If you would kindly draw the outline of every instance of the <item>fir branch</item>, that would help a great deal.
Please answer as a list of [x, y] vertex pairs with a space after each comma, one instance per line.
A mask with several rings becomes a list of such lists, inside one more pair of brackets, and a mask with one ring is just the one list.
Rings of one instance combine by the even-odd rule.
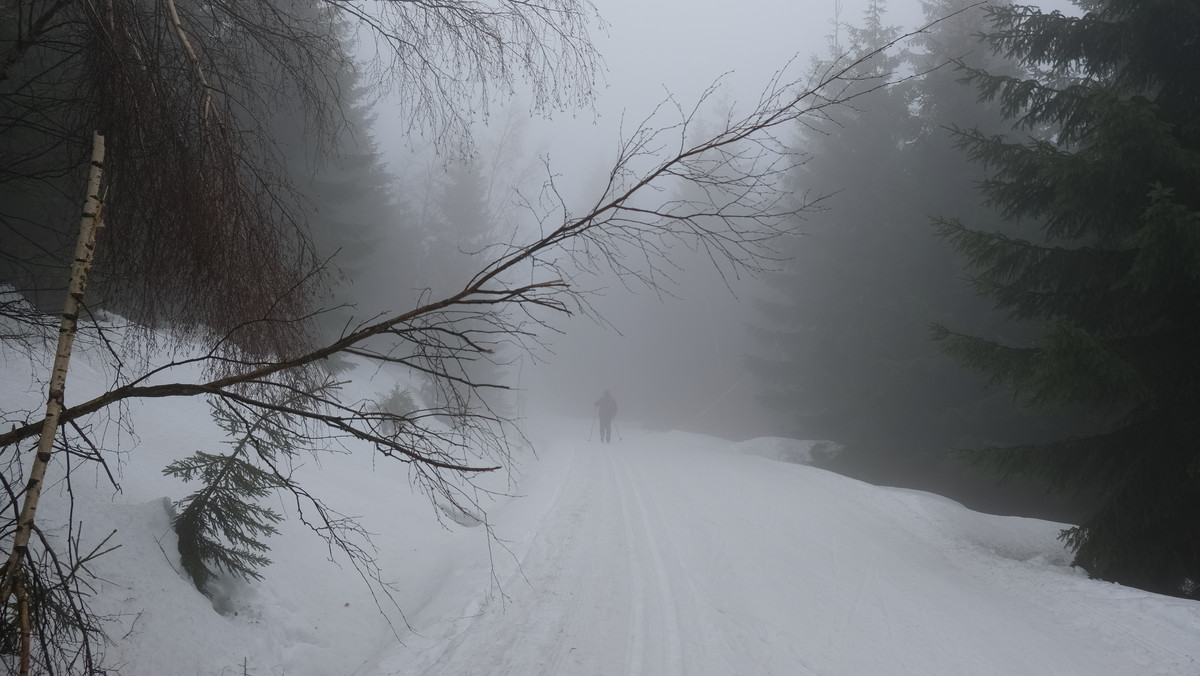
[[211, 414], [218, 425], [233, 439], [231, 452], [223, 455], [199, 451], [164, 468], [163, 473], [187, 481], [200, 480], [204, 486], [178, 503], [182, 508], [173, 523], [178, 537], [182, 564], [202, 593], [218, 570], [246, 580], [262, 579], [257, 570], [269, 564], [267, 538], [279, 532], [274, 526], [284, 518], [273, 510], [257, 504], [274, 490], [287, 487], [276, 471], [260, 468], [259, 462], [273, 468], [279, 457], [293, 457], [307, 442], [304, 428], [290, 411], [310, 408], [338, 384], [328, 380], [309, 391], [284, 390], [275, 407], [256, 408], [249, 418], [231, 401], [220, 398], [210, 400]]

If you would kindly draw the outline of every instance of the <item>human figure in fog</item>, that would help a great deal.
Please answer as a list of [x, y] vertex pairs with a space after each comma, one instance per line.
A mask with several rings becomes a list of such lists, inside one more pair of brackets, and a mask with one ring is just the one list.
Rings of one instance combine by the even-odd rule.
[[602, 396], [595, 403], [600, 424], [600, 440], [605, 443], [610, 443], [611, 439], [611, 431], [612, 423], [617, 411], [617, 402], [607, 389]]

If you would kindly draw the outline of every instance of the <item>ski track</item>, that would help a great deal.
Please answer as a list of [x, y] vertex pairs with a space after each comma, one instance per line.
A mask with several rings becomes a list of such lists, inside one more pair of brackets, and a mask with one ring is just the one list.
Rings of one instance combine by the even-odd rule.
[[[842, 517], [861, 523], [874, 538], [843, 536], [826, 519], [798, 509], [774, 515], [778, 491], [804, 485], [808, 504], [822, 505], [827, 488], [782, 465], [767, 478], [710, 472], [705, 449], [684, 438], [634, 438], [619, 444], [567, 442], [553, 450], [564, 465], [559, 491], [526, 540], [518, 571], [502, 575], [502, 594], [473, 604], [439, 645], [390, 663], [386, 674], [478, 674], [524, 676], [660, 676], [750, 674], [845, 676], [872, 673], [1002, 674], [1139, 673], [1169, 676], [1191, 673], [1196, 661], [1171, 640], [1145, 634], [1135, 614], [1145, 593], [1112, 589], [1064, 573], [1030, 576], [1029, 563], [982, 553], [972, 543], [949, 540], [945, 517], [901, 521], [911, 500], [901, 494], [892, 511], [877, 511], [870, 502], [878, 495], [854, 484], [840, 484]], [[885, 560], [894, 551], [909, 565], [940, 569], [941, 575], [908, 578]], [[1173, 618], [1180, 627], [1200, 627], [1197, 617], [1182, 607]], [[1048, 645], [1057, 627], [1072, 629], [1056, 636], [1065, 649]], [[926, 547], [920, 538], [947, 539], [944, 547]], [[992, 647], [986, 635], [1008, 636], [1009, 641]], [[1117, 606], [1133, 606], [1118, 617], [1111, 613]], [[788, 530], [783, 538], [763, 524]], [[505, 538], [502, 512], [497, 533]], [[1035, 594], [1012, 594], [1025, 586]]]
[[705, 637], [695, 634], [701, 627], [681, 627], [681, 618], [694, 616], [695, 587], [686, 572], [675, 537], [688, 537], [659, 511], [650, 480], [642, 477], [644, 458], [637, 458], [638, 470], [630, 467], [633, 455], [646, 455], [639, 445], [581, 444], [563, 451], [573, 454], [566, 483], [521, 562], [521, 571], [503, 581], [503, 595], [492, 598], [434, 657], [412, 673], [432, 674], [469, 673], [475, 665], [488, 664], [490, 674], [557, 676], [563, 674], [654, 676], [681, 676], [704, 663], [690, 651], [699, 650]]
[[[622, 494], [623, 505], [628, 503], [624, 496], [628, 493], [632, 495], [632, 506], [637, 513], [631, 516], [628, 509], [624, 510], [626, 521], [637, 521], [628, 529], [636, 534], [631, 541], [638, 543], [647, 553], [633, 562], [635, 566], [650, 567], [657, 591], [658, 611], [661, 633], [650, 645], [661, 645], [665, 653], [660, 659], [664, 661], [650, 669], [649, 673], [669, 675], [683, 673], [683, 655], [681, 646], [678, 608], [670, 574], [659, 544], [667, 542], [665, 529], [653, 527], [652, 522], [660, 515], [647, 510], [654, 510], [655, 506], [648, 493], [634, 480], [624, 456], [629, 450], [620, 447], [608, 450], [607, 458], [615, 469]], [[631, 669], [631, 673], [642, 674], [641, 669]], [[680, 567], [675, 561], [674, 572], [678, 572]], [[650, 602], [643, 596], [640, 600], [644, 604]]]
[[[505, 674], [605, 674], [621, 669], [615, 662], [632, 650], [627, 637], [611, 636], [614, 625], [596, 621], [624, 615], [622, 607], [639, 594], [637, 577], [630, 578], [611, 566], [613, 550], [622, 544], [625, 529], [616, 516], [622, 513], [611, 470], [606, 472], [588, 454], [590, 449], [575, 448], [570, 483], [550, 517], [547, 533], [530, 551], [525, 560], [529, 582], [519, 581], [524, 597], [537, 599], [536, 605], [546, 618], [503, 645], [509, 649], [532, 643], [542, 646], [533, 655], [541, 654], [546, 660], [530, 663], [517, 657]], [[514, 607], [511, 614], [525, 616], [524, 608]], [[519, 654], [528, 655], [532, 652], [520, 647]], [[522, 600], [514, 597], [514, 606]]]
[[615, 471], [615, 464], [610, 461], [606, 463], [608, 471], [607, 475], [617, 494], [621, 509], [623, 529], [625, 539], [624, 546], [627, 553], [627, 564], [633, 591], [629, 637], [627, 644], [627, 673], [631, 676], [640, 676], [643, 672], [643, 663], [645, 647], [645, 581], [635, 548], [634, 521], [631, 511], [630, 501], [622, 484], [622, 480]]

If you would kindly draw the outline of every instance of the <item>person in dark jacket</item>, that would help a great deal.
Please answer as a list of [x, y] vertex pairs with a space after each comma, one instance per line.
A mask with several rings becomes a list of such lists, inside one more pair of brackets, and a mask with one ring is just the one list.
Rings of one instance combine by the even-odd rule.
[[601, 398], [595, 402], [600, 423], [600, 431], [601, 441], [607, 443], [611, 442], [611, 427], [617, 411], [617, 403], [610, 393], [606, 390]]

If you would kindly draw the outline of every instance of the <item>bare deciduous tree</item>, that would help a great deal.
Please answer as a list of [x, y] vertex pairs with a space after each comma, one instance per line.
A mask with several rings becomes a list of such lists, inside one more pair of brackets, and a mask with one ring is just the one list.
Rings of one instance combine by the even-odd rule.
[[[70, 458], [104, 461], [85, 421], [133, 399], [204, 396], [220, 399], [230, 410], [283, 412], [324, 444], [352, 439], [410, 467], [418, 488], [463, 509], [478, 508], [469, 477], [505, 466], [517, 426], [477, 395], [505, 384], [472, 380], [464, 364], [494, 357], [498, 344], [511, 344], [535, 354], [556, 316], [591, 312], [578, 275], [607, 268], [628, 283], [656, 289], [670, 272], [669, 249], [680, 245], [704, 252], [726, 275], [760, 272], [776, 258], [774, 244], [813, 203], [781, 192], [779, 178], [800, 159], [784, 138], [794, 123], [887, 82], [849, 89], [853, 64], [832, 65], [817, 82], [788, 80], [780, 71], [748, 115], [730, 119], [709, 136], [693, 139], [700, 107], [712, 93], [687, 110], [669, 99], [626, 138], [600, 195], [583, 213], [572, 213], [558, 192], [550, 168], [544, 189], [524, 202], [541, 230], [527, 241], [509, 241], [490, 248], [485, 263], [463, 288], [442, 298], [423, 298], [418, 307], [349, 325], [339, 338], [314, 346], [304, 327], [310, 313], [312, 262], [304, 253], [306, 241], [271, 204], [278, 178], [256, 170], [267, 153], [237, 133], [260, 91], [254, 88], [276, 68], [294, 85], [320, 78], [321, 35], [308, 20], [265, 0], [199, 3], [111, 0], [41, 7], [44, 13], [72, 13], [73, 49], [96, 55], [97, 63], [81, 83], [95, 105], [85, 121], [112, 132], [111, 192], [104, 211], [116, 254], [105, 262], [128, 273], [130, 261], [179, 266], [171, 276], [153, 272], [126, 281], [145, 301], [137, 315], [154, 326], [202, 328], [198, 351], [138, 371], [110, 351], [117, 377], [112, 388], [89, 401], [64, 407], [52, 423], [26, 416], [0, 437], [0, 460], [18, 469], [21, 449], [45, 427], [63, 429], [57, 445]], [[486, 96], [488, 83], [510, 83], [515, 68], [533, 76], [541, 107], [590, 96], [595, 59], [582, 18], [591, 7], [562, 0], [548, 5], [392, 2], [382, 15], [368, 14], [358, 3], [329, 1], [322, 6], [351, 16], [391, 49], [390, 69], [426, 119], [448, 130], [462, 123], [452, 104], [471, 82]], [[436, 407], [396, 413], [371, 402], [344, 402], [331, 389], [305, 387], [329, 359], [342, 355], [402, 366], [431, 376], [447, 394]], [[388, 595], [362, 530], [290, 479], [288, 468], [271, 465], [280, 490], [292, 494], [307, 524], [353, 564], [374, 589]], [[92, 672], [96, 621], [79, 609], [77, 631], [87, 657], [53, 652], [44, 627], [22, 631], [20, 654], [70, 670]], [[23, 600], [11, 595], [32, 566], [30, 548], [18, 556], [14, 546], [3, 577], [0, 622], [21, 627]], [[193, 286], [194, 261], [181, 261], [156, 249], [172, 244], [219, 270], [222, 281]], [[56, 582], [68, 603], [82, 605], [82, 597], [69, 589], [87, 555], [75, 545]], [[0, 64], [18, 63], [32, 48], [18, 41], [0, 55]], [[4, 540], [22, 528], [38, 534], [36, 523], [21, 518], [0, 525]], [[258, 46], [252, 57], [239, 61], [232, 51], [245, 40]], [[11, 505], [32, 496], [4, 479]], [[237, 308], [222, 306], [249, 288], [251, 299]], [[203, 379], [171, 379], [200, 365]], [[150, 238], [149, 251], [131, 252], [137, 237]], [[155, 232], [156, 225], [175, 218], [174, 231]], [[21, 39], [36, 42], [44, 31], [30, 28]], [[56, 558], [54, 544], [41, 539], [44, 554]], [[565, 81], [553, 75], [562, 63], [569, 67]], [[194, 293], [212, 297], [204, 312]], [[274, 256], [265, 264], [256, 257], [262, 248]]]
[[[324, 285], [323, 267], [289, 198], [292, 187], [265, 121], [275, 106], [302, 107], [312, 134], [331, 136], [342, 122], [337, 77], [349, 55], [330, 23], [351, 21], [384, 46], [375, 63], [407, 103], [403, 119], [449, 143], [466, 139], [464, 111], [477, 107], [494, 89], [507, 90], [518, 77], [534, 82], [544, 109], [589, 100], [598, 62], [588, 32], [593, 11], [587, 1], [511, 2], [384, 3], [383, 12], [367, 12], [368, 3], [313, 0], [309, 2], [158, 0], [13, 1], [0, 4], [0, 236], [0, 278], [7, 286], [0, 307], [5, 343], [30, 348], [51, 337], [54, 324], [36, 309], [54, 303], [71, 260], [75, 184], [87, 169], [92, 130], [102, 130], [110, 153], [104, 177], [106, 224], [82, 317], [95, 305], [117, 310], [135, 321], [118, 339], [96, 322], [89, 335], [108, 351], [116, 384], [144, 382], [138, 371], [159, 348], [200, 344], [205, 351], [204, 366], [211, 375], [309, 353], [316, 345], [310, 319]], [[81, 606], [78, 571], [88, 555], [69, 541], [66, 561], [40, 559], [23, 541], [41, 534], [32, 518], [39, 496], [30, 487], [17, 445], [0, 449], [12, 517], [0, 529], [11, 562], [3, 572], [0, 622], [21, 635], [0, 650], [21, 656], [17, 669], [94, 668], [95, 623]], [[73, 420], [49, 420], [41, 424], [52, 433], [31, 469], [40, 473], [51, 455], [104, 461], [85, 425]], [[355, 527], [313, 499], [306, 501], [308, 519], [331, 543], [353, 554]], [[262, 403], [273, 388], [302, 388], [314, 369], [308, 362], [278, 373], [270, 383], [244, 383], [238, 395]], [[4, 422], [34, 419], [34, 412], [8, 411]], [[78, 642], [64, 641], [51, 624], [76, 635]], [[41, 537], [42, 554], [55, 555], [51, 543]], [[30, 603], [38, 604], [32, 626], [28, 625]], [[307, 493], [284, 482], [300, 500]]]
[[534, 4], [510, 0], [367, 3], [333, 0], [282, 3], [275, 0], [86, 0], [82, 2], [18, 1], [4, 5], [15, 20], [0, 22], [0, 187], [0, 226], [5, 232], [0, 275], [37, 301], [61, 284], [74, 236], [63, 198], [85, 171], [92, 130], [102, 130], [111, 148], [108, 228], [97, 262], [96, 297], [142, 325], [175, 329], [180, 335], [252, 354], [290, 353], [312, 338], [303, 326], [279, 321], [306, 315], [320, 295], [324, 281], [304, 225], [286, 195], [293, 191], [266, 123], [277, 106], [302, 108], [312, 136], [331, 138], [342, 122], [338, 76], [349, 56], [330, 23], [350, 22], [379, 47], [373, 64], [379, 83], [391, 87], [404, 107], [393, 112], [402, 122], [449, 145], [469, 143], [470, 111], [485, 111], [491, 95], [509, 92], [518, 80], [532, 85], [538, 110], [590, 103], [600, 62], [588, 33], [595, 11], [586, 0], [556, 0]]

